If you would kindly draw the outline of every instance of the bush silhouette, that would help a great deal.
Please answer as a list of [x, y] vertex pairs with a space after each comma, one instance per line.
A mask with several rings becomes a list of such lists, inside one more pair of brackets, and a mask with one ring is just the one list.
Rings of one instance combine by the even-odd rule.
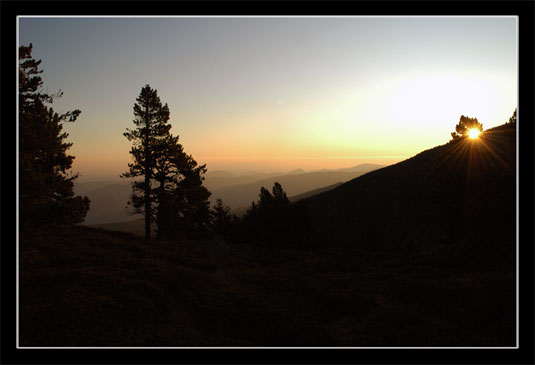
[[469, 131], [472, 129], [477, 129], [481, 132], [483, 129], [483, 125], [478, 122], [477, 118], [470, 118], [466, 116], [461, 115], [459, 122], [455, 128], [455, 132], [451, 132], [452, 139], [455, 140], [467, 136]]

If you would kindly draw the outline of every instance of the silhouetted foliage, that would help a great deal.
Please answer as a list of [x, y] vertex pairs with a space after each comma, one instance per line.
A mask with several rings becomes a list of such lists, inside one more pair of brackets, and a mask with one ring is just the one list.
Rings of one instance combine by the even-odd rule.
[[69, 172], [75, 156], [68, 155], [67, 151], [73, 144], [65, 142], [68, 134], [62, 131], [64, 122], [74, 122], [82, 111], [78, 109], [59, 114], [45, 104], [51, 104], [54, 99], [63, 96], [61, 91], [55, 94], [49, 94], [42, 91], [43, 80], [38, 75], [43, 72], [39, 69], [42, 60], [37, 61], [31, 56], [33, 45], [19, 47], [19, 197], [21, 231], [31, 228], [55, 227], [59, 225], [72, 225], [82, 222], [89, 208], [89, 198], [74, 196], [73, 181], [79, 176]]
[[228, 233], [230, 227], [237, 219], [237, 217], [231, 213], [231, 209], [223, 203], [222, 199], [218, 198], [215, 206], [211, 209], [212, 219], [212, 227], [214, 231], [225, 236], [226, 233]]
[[137, 180], [133, 182], [133, 193], [129, 203], [139, 212], [145, 212], [145, 238], [150, 239], [151, 222], [157, 224], [157, 239], [163, 235], [174, 236], [181, 232], [206, 227], [210, 222], [209, 200], [210, 192], [202, 185], [206, 171], [206, 165], [198, 165], [191, 155], [185, 153], [178, 137], [171, 134], [169, 121], [170, 115], [168, 106], [161, 103], [156, 90], [152, 89], [147, 84], [141, 91], [134, 108], [136, 130], [128, 130], [123, 134], [134, 144], [130, 152], [134, 159], [134, 163], [129, 163], [129, 171], [121, 176], [130, 178], [143, 177], [143, 180]]
[[174, 154], [168, 156], [167, 164], [174, 167], [172, 171], [164, 188], [158, 187], [157, 192], [157, 200], [159, 203], [157, 210], [158, 233], [160, 237], [165, 236], [175, 236], [195, 230], [204, 229], [208, 228], [211, 216], [210, 217], [209, 198], [211, 194], [203, 185], [204, 175], [207, 171], [205, 165], [198, 165], [191, 155], [187, 155], [180, 144], [174, 147]]
[[516, 108], [513, 114], [509, 119], [508, 123], [506, 123], [514, 126], [516, 126], [517, 114], [517, 110]]
[[277, 182], [275, 182], [272, 190], [273, 194], [273, 198], [276, 203], [279, 204], [284, 204], [282, 205], [289, 203], [289, 200], [286, 193], [282, 188], [282, 186]]
[[455, 132], [451, 132], [452, 139], [455, 140], [467, 136], [469, 131], [472, 129], [477, 129], [482, 132], [484, 126], [478, 122], [477, 118], [470, 118], [466, 116], [461, 115], [459, 122], [455, 128]]
[[152, 193], [152, 188], [151, 181], [154, 175], [157, 153], [162, 147], [160, 140], [163, 138], [168, 137], [171, 126], [168, 122], [169, 118], [169, 109], [167, 104], [162, 105], [156, 91], [146, 84], [142, 89], [133, 107], [135, 119], [133, 121], [137, 128], [132, 130], [128, 128], [124, 135], [127, 139], [133, 143], [130, 153], [134, 159], [134, 163], [128, 163], [129, 171], [121, 175], [123, 177], [132, 178], [143, 177], [143, 180], [137, 180], [133, 182], [133, 194], [129, 202], [135, 209], [139, 213], [144, 212], [145, 218], [145, 237], [147, 240], [151, 237], [152, 206], [155, 199]]
[[294, 243], [308, 234], [309, 227], [311, 220], [309, 215], [307, 203], [303, 200], [293, 204], [289, 200], [281, 185], [275, 181], [271, 194], [265, 187], [261, 187], [259, 195], [259, 200], [256, 204], [254, 201], [243, 218], [242, 226], [244, 233], [250, 237], [254, 237], [256, 241], [273, 245], [286, 245]]

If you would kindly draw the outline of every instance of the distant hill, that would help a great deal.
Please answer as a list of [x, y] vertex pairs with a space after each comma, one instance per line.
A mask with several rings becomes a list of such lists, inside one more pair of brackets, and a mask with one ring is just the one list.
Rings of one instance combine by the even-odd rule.
[[120, 183], [105, 184], [99, 182], [95, 183], [75, 186], [76, 194], [87, 196], [90, 200], [90, 208], [83, 223], [89, 225], [113, 222], [130, 221], [142, 215], [133, 215], [129, 214], [132, 208], [127, 209], [126, 206], [132, 191], [129, 183], [118, 184]]
[[362, 245], [370, 248], [428, 246], [436, 247], [461, 240], [478, 239], [489, 236], [507, 238], [509, 244], [514, 244], [515, 230], [515, 180], [516, 136], [515, 129], [505, 125], [484, 132], [480, 140], [460, 140], [430, 149], [399, 163], [369, 173], [347, 182], [332, 190], [308, 198], [315, 220], [315, 234], [329, 244]]
[[203, 184], [211, 191], [225, 187], [236, 185], [245, 184], [253, 182], [259, 180], [268, 178], [272, 176], [277, 176], [282, 173], [263, 173], [255, 172], [251, 171], [240, 174], [236, 174], [221, 170], [217, 170], [212, 172], [208, 171], [205, 175], [205, 180]]
[[236, 177], [236, 174], [232, 173], [228, 171], [222, 170], [214, 170], [212, 171], [208, 171], [204, 176], [209, 179], [210, 178], [231, 178]]
[[238, 208], [248, 206], [254, 201], [258, 200], [258, 196], [261, 186], [265, 187], [270, 190], [275, 182], [279, 182], [282, 186], [288, 196], [293, 196], [340, 182], [344, 182], [383, 166], [377, 165], [366, 165], [360, 168], [354, 167], [352, 171], [340, 171], [330, 170], [326, 171], [272, 176], [261, 180], [257, 180], [247, 184], [234, 185], [212, 190], [212, 195], [211, 199], [214, 203], [217, 198], [221, 198], [225, 204], [233, 208]]
[[344, 168], [336, 169], [336, 171], [355, 172], [370, 171], [378, 169], [384, 167], [384, 165], [372, 164], [361, 164], [348, 168]]
[[91, 191], [99, 189], [104, 187], [108, 185], [120, 184], [124, 184], [124, 182], [115, 181], [109, 180], [94, 180], [96, 181], [91, 181], [83, 182], [75, 181], [74, 184], [74, 191], [76, 195], [83, 195]]

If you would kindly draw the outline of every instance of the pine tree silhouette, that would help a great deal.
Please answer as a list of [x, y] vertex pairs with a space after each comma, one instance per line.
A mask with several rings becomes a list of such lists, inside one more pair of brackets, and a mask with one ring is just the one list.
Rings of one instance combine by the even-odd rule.
[[477, 118], [470, 118], [466, 116], [461, 115], [459, 122], [455, 128], [455, 132], [451, 132], [452, 139], [455, 140], [467, 136], [469, 131], [472, 129], [477, 129], [482, 132], [484, 126], [478, 122]]
[[152, 188], [151, 181], [154, 176], [154, 171], [156, 155], [156, 146], [158, 146], [158, 140], [168, 136], [171, 126], [168, 122], [170, 113], [167, 104], [162, 105], [156, 91], [146, 84], [142, 89], [134, 105], [134, 114], [135, 118], [133, 121], [137, 128], [133, 130], [129, 129], [123, 134], [128, 140], [134, 142], [130, 152], [135, 162], [128, 164], [129, 171], [121, 175], [123, 177], [132, 178], [143, 177], [143, 180], [137, 180], [133, 182], [133, 192], [129, 203], [135, 208], [136, 212], [144, 212], [145, 218], [145, 239], [149, 240], [151, 236], [152, 206], [154, 199], [152, 195]]
[[124, 134], [133, 144], [130, 152], [135, 162], [129, 164], [129, 171], [120, 176], [134, 179], [142, 176], [144, 180], [134, 180], [133, 185], [133, 191], [129, 204], [133, 206], [136, 212], [143, 212], [145, 216], [145, 239], [150, 241], [151, 233], [151, 223], [156, 223], [157, 227], [156, 233], [158, 240], [164, 235], [173, 236], [184, 230], [194, 229], [208, 225], [210, 219], [209, 202], [210, 192], [202, 185], [206, 171], [206, 165], [198, 165], [191, 155], [185, 153], [178, 136], [173, 136], [170, 132], [171, 124], [168, 123], [170, 116], [168, 105], [162, 105], [156, 91], [147, 84], [141, 91], [134, 108], [134, 124], [138, 127], [133, 130], [128, 129]]
[[41, 60], [37, 61], [31, 57], [33, 46], [31, 43], [28, 47], [24, 46], [19, 47], [19, 202], [21, 231], [34, 228], [42, 229], [75, 224], [82, 222], [89, 208], [89, 198], [74, 196], [73, 181], [79, 176], [69, 172], [75, 157], [66, 153], [73, 144], [65, 142], [68, 134], [62, 131], [63, 123], [75, 121], [82, 111], [78, 109], [59, 114], [45, 104], [52, 104], [54, 99], [63, 96], [61, 91], [55, 94], [49, 94], [41, 91], [43, 82], [39, 74], [43, 72], [39, 68]]

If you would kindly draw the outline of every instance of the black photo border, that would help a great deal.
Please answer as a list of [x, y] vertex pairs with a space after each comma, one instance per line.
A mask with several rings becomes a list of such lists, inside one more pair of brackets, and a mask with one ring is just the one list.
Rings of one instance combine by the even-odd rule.
[[[137, 364], [208, 363], [311, 363], [355, 364], [362, 363], [451, 364], [455, 363], [500, 364], [534, 364], [534, 260], [533, 180], [534, 100], [534, 26], [535, 2], [531, 0], [519, 1], [320, 1], [270, 2], [252, 1], [248, 2], [200, 1], [194, 2], [172, 1], [53, 1], [1, 1], [2, 84], [1, 125], [2, 190], [1, 207], [1, 299], [1, 363], [52, 364], [80, 364], [113, 363]], [[519, 18], [519, 180], [520, 281], [520, 298], [519, 349], [258, 349], [20, 349], [16, 349], [15, 334], [16, 294], [15, 243], [16, 224], [15, 219], [15, 174], [16, 66], [16, 19], [18, 15], [403, 15], [513, 15]]]

